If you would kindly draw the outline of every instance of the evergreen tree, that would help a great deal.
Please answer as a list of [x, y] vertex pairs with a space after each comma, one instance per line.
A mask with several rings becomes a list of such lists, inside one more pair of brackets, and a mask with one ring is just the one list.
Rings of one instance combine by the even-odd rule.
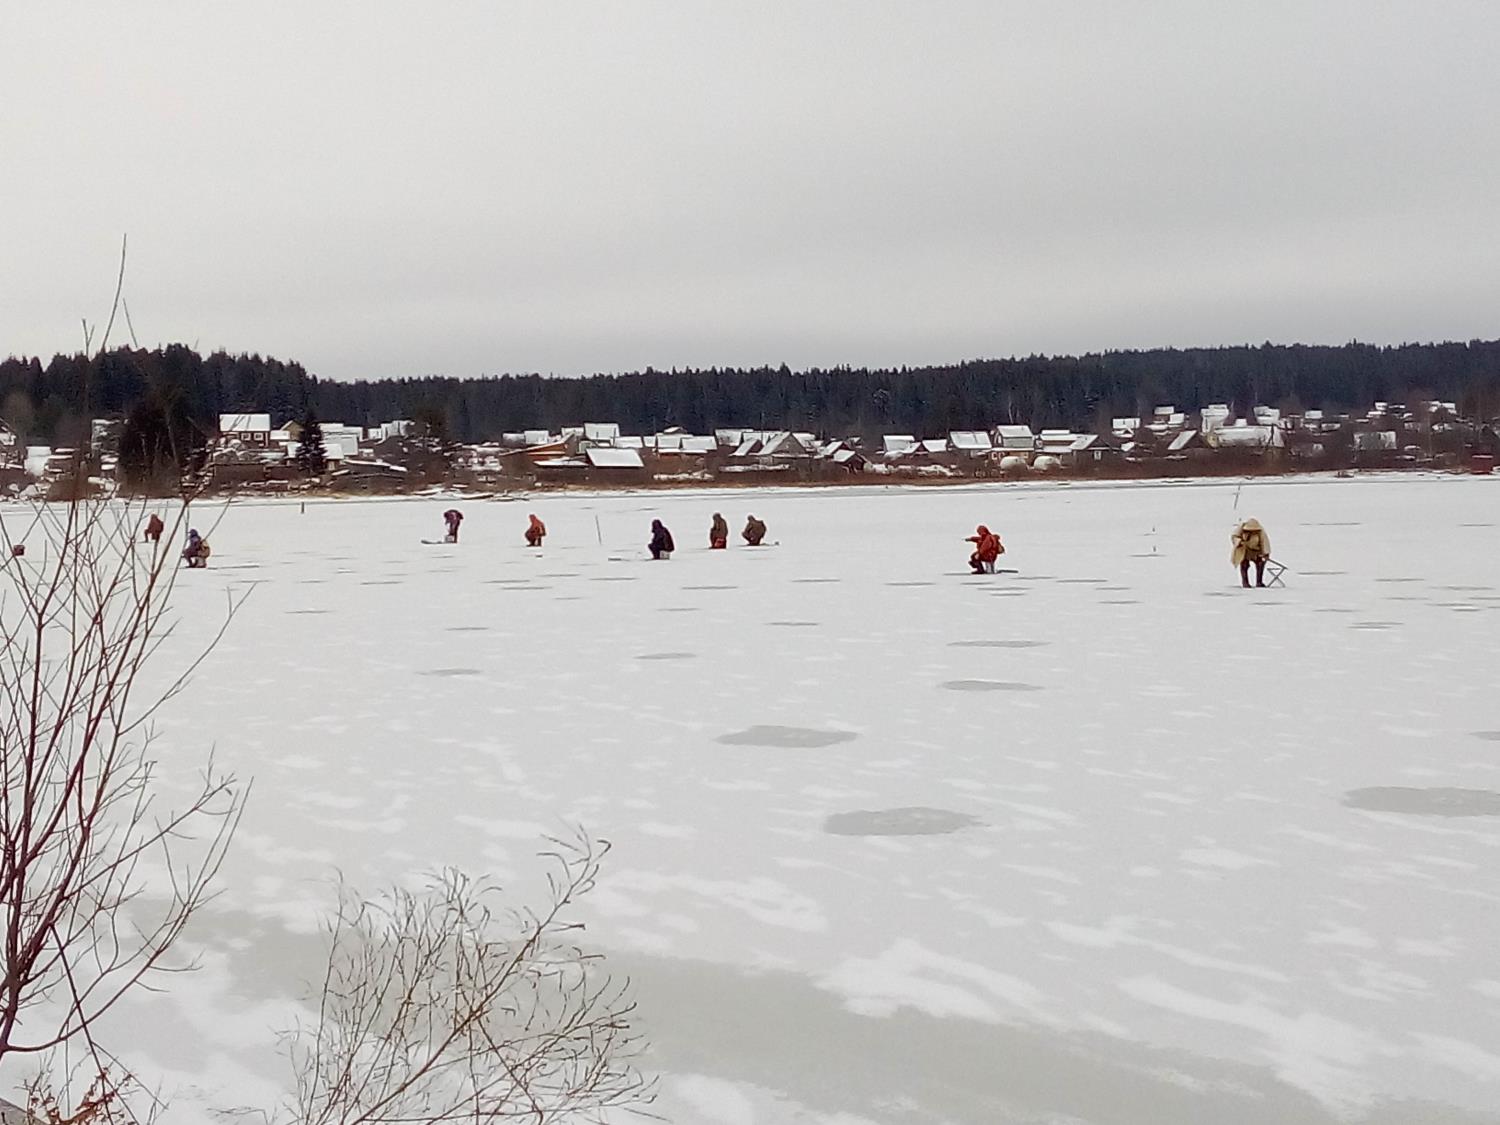
[[301, 437], [296, 459], [299, 469], [310, 475], [320, 475], [325, 471], [327, 462], [321, 427], [313, 411], [309, 409], [303, 420]]

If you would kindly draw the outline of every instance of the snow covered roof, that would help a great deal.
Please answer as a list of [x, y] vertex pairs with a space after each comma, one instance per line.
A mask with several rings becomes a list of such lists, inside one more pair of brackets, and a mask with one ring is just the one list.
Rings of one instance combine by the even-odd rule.
[[863, 456], [856, 450], [845, 448], [841, 448], [831, 453], [831, 458], [835, 463], [842, 464]]
[[235, 414], [219, 414], [219, 432], [225, 434], [269, 433], [271, 429], [271, 416], [267, 413], [235, 413]]
[[583, 428], [583, 435], [586, 440], [601, 442], [613, 442], [621, 436], [620, 427], [617, 423], [593, 423], [585, 422]]
[[1194, 443], [1198, 437], [1198, 430], [1184, 430], [1173, 437], [1167, 448], [1169, 453], [1181, 452]]
[[789, 456], [794, 457], [811, 456], [811, 451], [798, 435], [790, 432], [782, 432], [772, 435], [758, 452], [760, 456]]
[[998, 446], [1004, 449], [1019, 449], [1032, 450], [1035, 445], [1035, 436], [1029, 425], [1002, 425], [995, 428], [995, 432]]
[[949, 446], [946, 438], [938, 438], [936, 439], [923, 439], [919, 444], [921, 449], [928, 454], [944, 454], [948, 452]]
[[916, 438], [912, 435], [883, 435], [882, 440], [883, 451], [887, 454], [896, 454], [908, 452], [914, 448], [917, 444]]
[[644, 439], [639, 436], [625, 435], [615, 436], [612, 443], [615, 448], [628, 449], [640, 449], [644, 448]]
[[760, 445], [760, 439], [755, 436], [746, 436], [736, 448], [731, 456], [737, 458], [741, 458], [751, 456]]
[[547, 430], [535, 429], [524, 430], [522, 435], [524, 444], [530, 446], [543, 445], [547, 444], [552, 440], [552, 436]]
[[637, 450], [608, 447], [591, 447], [583, 451], [589, 465], [594, 468], [639, 469], [645, 467], [641, 455]]
[[714, 452], [718, 446], [714, 437], [689, 435], [684, 437], [682, 443], [682, 452], [689, 454], [706, 454]]
[[985, 431], [951, 431], [948, 436], [949, 443], [955, 451], [964, 452], [988, 452], [994, 447], [989, 433]]

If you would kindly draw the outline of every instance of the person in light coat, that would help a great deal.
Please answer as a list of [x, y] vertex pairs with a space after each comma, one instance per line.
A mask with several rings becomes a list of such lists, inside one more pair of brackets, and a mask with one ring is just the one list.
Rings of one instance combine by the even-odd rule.
[[1271, 546], [1268, 534], [1256, 519], [1251, 518], [1242, 522], [1232, 534], [1232, 563], [1239, 568], [1243, 587], [1250, 588], [1249, 569], [1253, 562], [1256, 572], [1256, 587], [1264, 587], [1264, 573], [1266, 564], [1271, 556]]

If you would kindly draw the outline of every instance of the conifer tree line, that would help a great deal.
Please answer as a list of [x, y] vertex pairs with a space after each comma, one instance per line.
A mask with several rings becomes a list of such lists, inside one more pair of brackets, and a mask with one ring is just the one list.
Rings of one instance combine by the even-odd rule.
[[1111, 352], [1079, 356], [976, 360], [947, 366], [792, 370], [788, 368], [660, 370], [576, 378], [511, 375], [477, 378], [427, 377], [345, 381], [317, 378], [293, 361], [218, 352], [204, 356], [179, 343], [154, 349], [120, 348], [93, 358], [78, 355], [0, 360], [0, 414], [27, 442], [60, 446], [86, 442], [91, 417], [124, 418], [121, 457], [141, 465], [183, 460], [214, 433], [220, 412], [269, 412], [275, 424], [311, 418], [365, 426], [400, 418], [414, 419], [451, 441], [497, 440], [502, 433], [599, 421], [618, 422], [627, 433], [652, 433], [674, 426], [702, 434], [723, 427], [806, 430], [837, 437], [906, 433], [929, 436], [1008, 423], [1091, 432], [1114, 416], [1148, 415], [1160, 403], [1188, 410], [1221, 401], [1244, 413], [1253, 405], [1363, 411], [1376, 402], [1428, 398], [1454, 402], [1465, 417], [1488, 421], [1500, 413], [1500, 340], [1380, 347], [1357, 343], [1335, 346], [1273, 345]]

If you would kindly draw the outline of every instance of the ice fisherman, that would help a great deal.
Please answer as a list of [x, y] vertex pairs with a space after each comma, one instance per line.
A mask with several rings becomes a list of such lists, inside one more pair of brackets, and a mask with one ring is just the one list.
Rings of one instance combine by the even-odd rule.
[[166, 526], [157, 513], [152, 513], [147, 521], [144, 532], [144, 541], [154, 544], [158, 544]]
[[211, 552], [208, 542], [200, 534], [196, 529], [189, 529], [187, 541], [182, 553], [182, 557], [190, 568], [200, 568], [205, 567]]
[[547, 533], [546, 525], [534, 514], [530, 514], [528, 527], [525, 534], [526, 543], [531, 547], [540, 547]]
[[669, 560], [675, 546], [671, 533], [659, 519], [652, 519], [652, 536], [648, 546], [654, 560]]
[[1253, 562], [1256, 572], [1256, 587], [1264, 587], [1264, 571], [1271, 554], [1271, 546], [1268, 534], [1256, 519], [1252, 518], [1242, 521], [1232, 534], [1232, 564], [1238, 566], [1244, 588], [1250, 588], [1249, 569]]
[[444, 511], [443, 516], [447, 530], [445, 537], [445, 542], [452, 543], [458, 542], [460, 525], [464, 517], [456, 508]]
[[710, 549], [726, 549], [729, 531], [728, 523], [721, 514], [716, 512], [713, 517], [709, 534]]
[[993, 573], [996, 562], [1005, 549], [999, 537], [984, 525], [978, 525], [974, 536], [967, 537], [966, 541], [975, 544], [975, 549], [968, 560], [974, 574]]
[[757, 519], [754, 515], [750, 515], [742, 532], [742, 536], [748, 546], [759, 546], [764, 538], [767, 529], [764, 521]]

